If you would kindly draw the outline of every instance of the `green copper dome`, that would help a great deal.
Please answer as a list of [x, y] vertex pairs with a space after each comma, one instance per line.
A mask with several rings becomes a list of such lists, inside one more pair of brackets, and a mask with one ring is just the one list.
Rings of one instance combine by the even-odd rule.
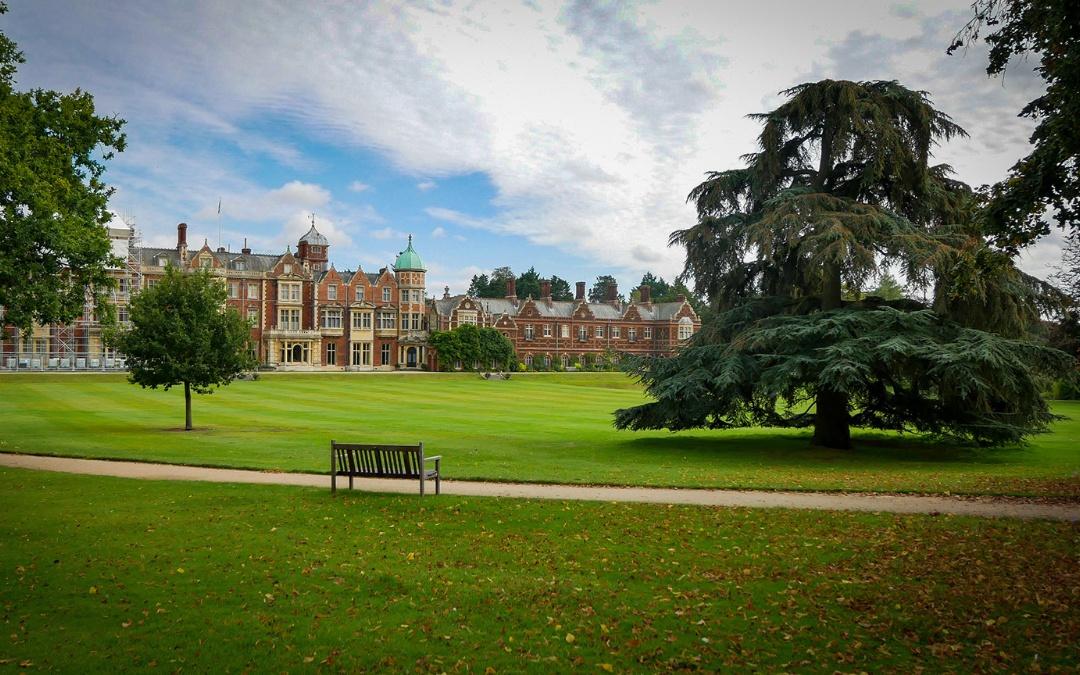
[[394, 265], [395, 271], [426, 271], [420, 258], [413, 248], [412, 243], [412, 236], [409, 235], [407, 249], [399, 254]]

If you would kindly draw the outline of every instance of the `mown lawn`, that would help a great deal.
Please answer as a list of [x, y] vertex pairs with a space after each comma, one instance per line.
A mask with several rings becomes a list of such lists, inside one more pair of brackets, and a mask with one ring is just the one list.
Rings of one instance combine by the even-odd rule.
[[0, 469], [0, 603], [3, 613], [0, 665], [92, 672], [150, 668], [199, 672], [386, 669], [416, 671], [628, 671], [685, 669], [940, 672], [1076, 668], [1080, 628], [1080, 531], [1075, 524], [1005, 520], [489, 499], [433, 498], [354, 494], [331, 498], [327, 491], [301, 488], [156, 482]]
[[1080, 403], [1055, 403], [1054, 410], [1071, 418], [1023, 447], [994, 450], [942, 446], [908, 434], [856, 433], [857, 449], [846, 452], [810, 448], [807, 433], [772, 429], [675, 433], [617, 431], [611, 426], [612, 410], [644, 401], [639, 385], [621, 374], [516, 376], [509, 381], [485, 381], [474, 375], [295, 375], [268, 375], [255, 382], [237, 382], [210, 396], [196, 397], [194, 408], [196, 431], [184, 434], [182, 391], [141, 390], [120, 376], [17, 375], [0, 377], [0, 451], [70, 455], [293, 471], [328, 471], [328, 441], [401, 443], [423, 441], [429, 453], [443, 454], [445, 474], [451, 478], [632, 485], [1022, 494], [1080, 497]]

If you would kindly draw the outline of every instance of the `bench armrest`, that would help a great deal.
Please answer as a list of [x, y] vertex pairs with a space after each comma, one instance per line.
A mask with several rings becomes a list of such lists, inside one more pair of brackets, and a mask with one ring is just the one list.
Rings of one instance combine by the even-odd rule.
[[437, 455], [436, 456], [424, 457], [424, 461], [436, 461], [441, 460], [441, 456]]

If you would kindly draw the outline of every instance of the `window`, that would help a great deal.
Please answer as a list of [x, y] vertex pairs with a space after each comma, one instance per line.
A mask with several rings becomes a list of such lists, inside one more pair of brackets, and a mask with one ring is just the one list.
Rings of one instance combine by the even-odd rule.
[[423, 294], [421, 290], [413, 290], [413, 302], [419, 303], [423, 303]]
[[202, 256], [199, 260], [200, 267], [203, 269], [209, 269], [212, 263], [211, 258], [207, 256]]
[[584, 326], [578, 326], [578, 341], [585, 341], [587, 338], [587, 328]]
[[334, 308], [326, 308], [321, 311], [321, 327], [328, 329], [338, 329], [342, 328], [342, 310]]
[[371, 347], [370, 343], [361, 343], [353, 342], [351, 345], [351, 365], [355, 366], [370, 365], [370, 361]]
[[596, 338], [604, 338], [604, 326], [595, 326], [594, 330], [594, 334]]
[[336, 365], [336, 345], [333, 343], [331, 343], [326, 346], [326, 365]]
[[247, 317], [249, 321], [257, 323], [259, 316], [259, 310], [256, 308], [248, 308], [247, 313]]
[[409, 290], [401, 290], [400, 294], [402, 303], [408, 303], [410, 299], [410, 294]]
[[380, 361], [380, 365], [391, 365], [390, 344], [384, 343], [381, 347]]
[[692, 320], [687, 317], [683, 317], [679, 322], [678, 329], [678, 340], [683, 341], [689, 339], [693, 333], [693, 329]]
[[283, 308], [279, 309], [278, 322], [278, 328], [282, 330], [290, 330], [295, 331], [300, 330], [300, 309], [293, 309]]
[[552, 333], [550, 324], [544, 324], [543, 327], [543, 336], [546, 337], [551, 337]]
[[239, 282], [229, 282], [228, 289], [228, 297], [231, 299], [236, 299], [240, 296], [239, 289]]
[[240, 271], [244, 271], [246, 268], [245, 262], [241, 260], [236, 260], [233, 265], [235, 270]]
[[146, 283], [146, 288], [148, 289], [153, 288], [158, 284], [159, 280], [157, 279], [148, 279]]
[[128, 291], [128, 280], [125, 276], [118, 279], [118, 292], [122, 295], [126, 295]]
[[613, 326], [611, 329], [613, 339], [614, 338], [620, 338], [621, 336], [621, 327], [617, 326]]
[[358, 285], [355, 289], [355, 293], [354, 297], [356, 302], [362, 302], [364, 299], [364, 288]]
[[392, 312], [379, 312], [377, 318], [377, 322], [376, 326], [378, 330], [392, 330], [396, 328], [396, 315]]
[[524, 326], [524, 340], [530, 341], [534, 339], [534, 328], [532, 324]]
[[300, 302], [301, 283], [297, 282], [279, 282], [278, 287], [278, 298], [279, 302]]
[[651, 339], [652, 337], [652, 328], [650, 327], [645, 327], [643, 330], [643, 337], [646, 339]]
[[332, 284], [327, 287], [327, 300], [337, 300], [338, 294], [338, 287], [336, 284]]
[[366, 330], [370, 330], [372, 326], [371, 312], [365, 312], [352, 312], [352, 321], [351, 325], [353, 329]]
[[259, 299], [259, 287], [257, 283], [248, 282], [246, 287], [247, 295], [247, 299]]
[[287, 275], [292, 273], [292, 265], [287, 263], [283, 265], [283, 273]]
[[383, 287], [383, 302], [391, 302], [392, 290], [388, 287]]
[[464, 324], [473, 325], [477, 325], [477, 312], [470, 310], [459, 310], [458, 313], [459, 325]]
[[117, 308], [117, 319], [119, 323], [125, 324], [129, 322], [129, 312], [127, 306], [121, 306]]
[[283, 363], [306, 363], [310, 362], [310, 347], [308, 342], [299, 343], [281, 342], [280, 361]]
[[631, 342], [635, 342], [637, 339], [637, 329], [632, 327], [628, 329], [628, 340]]
[[570, 334], [570, 327], [566, 324], [561, 324], [560, 327], [560, 334], [561, 338], [569, 338]]
[[530, 355], [526, 355], [524, 358], [524, 362], [527, 367], [531, 367], [533, 362], [533, 357]]
[[411, 318], [410, 325], [411, 330], [421, 330], [422, 318], [422, 313], [414, 313]]

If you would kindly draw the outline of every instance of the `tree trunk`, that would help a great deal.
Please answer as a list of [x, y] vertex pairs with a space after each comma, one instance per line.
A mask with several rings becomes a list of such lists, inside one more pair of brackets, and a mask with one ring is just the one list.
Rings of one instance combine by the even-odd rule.
[[[847, 394], [818, 387], [815, 414], [815, 425], [812, 443], [819, 446], [838, 449], [847, 449], [851, 448], [850, 435], [849, 403]], [[842, 307], [841, 274], [839, 265], [835, 263], [826, 265], [822, 299], [822, 311], [828, 311]]]
[[185, 426], [185, 431], [189, 431], [193, 429], [192, 423], [191, 402], [191, 395], [189, 383], [185, 381], [184, 384], [186, 417]]

